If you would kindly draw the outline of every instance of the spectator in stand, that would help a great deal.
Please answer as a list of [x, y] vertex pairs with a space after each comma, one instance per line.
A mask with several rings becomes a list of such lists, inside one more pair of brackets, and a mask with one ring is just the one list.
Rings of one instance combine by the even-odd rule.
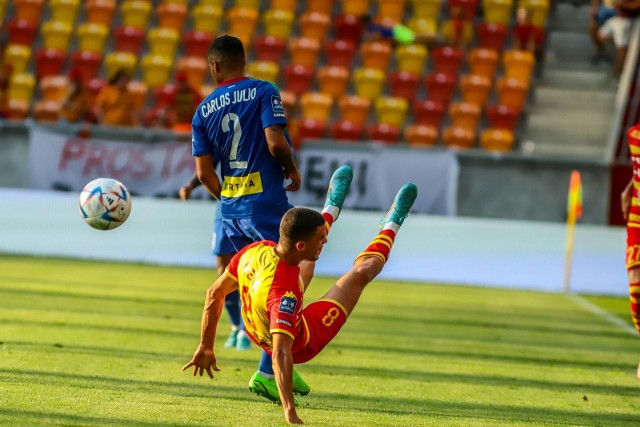
[[517, 21], [514, 30], [514, 49], [527, 50], [535, 54], [537, 64], [543, 59], [544, 33], [544, 29], [533, 24], [531, 20], [531, 14], [529, 10], [525, 8], [519, 8], [517, 12]]
[[61, 106], [60, 115], [63, 120], [73, 123], [78, 122], [84, 122], [95, 123], [95, 117], [92, 112], [88, 94], [80, 72], [78, 69], [75, 68], [70, 71], [69, 76], [70, 84], [68, 88], [68, 92], [66, 98]]
[[599, 29], [598, 36], [602, 42], [613, 42], [616, 49], [616, 55], [614, 67], [614, 74], [616, 78], [619, 78], [622, 72], [630, 40], [630, 36], [632, 24], [640, 15], [640, 0], [615, 0], [616, 16], [607, 20], [603, 26]]
[[166, 108], [159, 108], [154, 111], [153, 121], [159, 126], [169, 128], [176, 132], [185, 132], [190, 134], [192, 129], [191, 124], [194, 114], [197, 108], [202, 101], [203, 97], [199, 90], [189, 84], [186, 72], [178, 72], [175, 77], [176, 83], [176, 87], [175, 92], [165, 98]]
[[128, 85], [132, 78], [126, 70], [118, 70], [111, 78], [106, 86], [101, 90], [96, 99], [95, 104], [95, 114], [100, 124], [111, 126], [138, 126], [141, 122], [136, 111], [132, 97], [128, 89]]
[[596, 54], [592, 57], [591, 61], [594, 65], [604, 61], [610, 62], [611, 60], [610, 56], [606, 53], [605, 45], [598, 34], [601, 27], [610, 19], [616, 16], [616, 10], [614, 6], [614, 0], [592, 0], [592, 4], [590, 14], [589, 34], [596, 49]]
[[397, 24], [389, 26], [374, 23], [370, 15], [362, 15], [360, 18], [360, 25], [365, 35], [365, 38], [377, 40], [389, 41], [396, 45], [401, 45], [419, 43], [428, 45], [435, 41], [435, 37], [428, 35], [420, 34], [416, 34], [409, 28], [401, 24]]

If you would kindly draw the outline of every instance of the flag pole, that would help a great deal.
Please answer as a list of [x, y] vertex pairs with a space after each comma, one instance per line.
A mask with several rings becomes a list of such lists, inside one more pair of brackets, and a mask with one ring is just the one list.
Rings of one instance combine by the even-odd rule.
[[567, 212], [567, 230], [565, 252], [565, 258], [564, 275], [563, 288], [564, 292], [570, 292], [570, 287], [571, 275], [574, 246], [576, 221], [582, 216], [582, 189], [580, 173], [574, 169], [571, 175], [568, 195]]

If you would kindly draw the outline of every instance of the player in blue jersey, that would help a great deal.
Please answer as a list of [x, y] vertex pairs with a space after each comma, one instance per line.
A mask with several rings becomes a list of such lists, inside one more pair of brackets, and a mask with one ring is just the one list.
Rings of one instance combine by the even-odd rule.
[[[208, 60], [211, 74], [219, 86], [199, 105], [192, 122], [192, 141], [198, 178], [208, 191], [221, 202], [222, 228], [225, 238], [237, 252], [254, 241], [278, 239], [280, 218], [290, 207], [285, 191], [296, 191], [300, 188], [301, 177], [290, 147], [285, 137], [286, 117], [278, 89], [271, 83], [244, 77], [245, 57], [242, 42], [235, 37], [224, 35], [215, 38], [209, 49]], [[251, 379], [249, 385], [250, 390], [271, 400], [279, 400], [271, 359], [268, 353], [263, 352], [258, 370]], [[294, 372], [293, 391], [303, 395], [309, 393], [310, 387]], [[212, 165], [220, 162], [221, 178], [217, 174]], [[307, 267], [305, 274], [312, 275], [312, 265]], [[290, 179], [290, 183], [284, 186], [285, 178]]]

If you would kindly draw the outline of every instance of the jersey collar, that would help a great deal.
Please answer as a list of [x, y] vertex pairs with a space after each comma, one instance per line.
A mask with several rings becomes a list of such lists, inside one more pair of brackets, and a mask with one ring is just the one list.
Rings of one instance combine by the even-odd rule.
[[248, 79], [248, 77], [244, 76], [240, 76], [242, 77], [232, 78], [234, 79], [229, 79], [219, 83], [218, 86], [224, 86], [228, 85], [244, 80]]

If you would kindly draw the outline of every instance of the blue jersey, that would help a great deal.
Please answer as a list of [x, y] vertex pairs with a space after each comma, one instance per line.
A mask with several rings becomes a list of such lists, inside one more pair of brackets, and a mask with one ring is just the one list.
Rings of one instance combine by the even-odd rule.
[[194, 116], [192, 124], [193, 156], [211, 155], [214, 162], [220, 162], [222, 183], [221, 202], [222, 216], [226, 218], [246, 218], [265, 215], [282, 215], [290, 206], [283, 186], [284, 180], [283, 169], [279, 162], [270, 154], [263, 129], [273, 125], [286, 125], [286, 119], [279, 92], [272, 83], [248, 78], [240, 78], [222, 82], [199, 106]]

